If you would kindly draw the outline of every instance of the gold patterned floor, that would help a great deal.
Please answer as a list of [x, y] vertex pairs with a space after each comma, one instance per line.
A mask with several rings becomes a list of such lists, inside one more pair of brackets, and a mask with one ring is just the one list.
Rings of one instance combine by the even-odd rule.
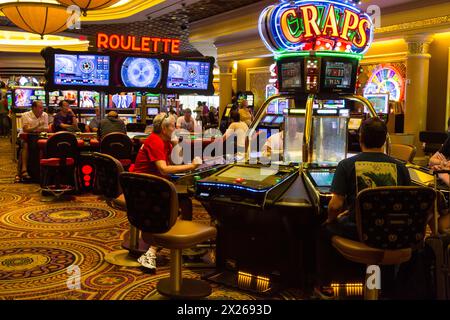
[[[15, 164], [12, 160], [12, 149], [9, 139], [0, 137], [0, 299], [69, 299], [92, 300], [127, 300], [159, 298], [155, 287], [158, 280], [167, 276], [169, 272], [169, 251], [163, 250], [160, 254], [157, 273], [153, 275], [145, 273], [139, 268], [122, 267], [111, 265], [105, 261], [105, 255], [112, 251], [121, 249], [121, 243], [128, 228], [126, 213], [112, 209], [94, 195], [82, 195], [69, 202], [45, 203], [40, 201], [39, 186], [32, 184], [14, 184]], [[214, 293], [208, 299], [232, 299], [245, 300], [262, 298], [249, 293], [212, 284]], [[209, 216], [199, 203], [194, 203], [194, 219], [208, 224]], [[301, 296], [297, 290], [288, 290], [277, 295], [274, 299], [295, 299]], [[213, 271], [202, 269], [184, 269], [184, 277], [199, 278], [202, 272]]]

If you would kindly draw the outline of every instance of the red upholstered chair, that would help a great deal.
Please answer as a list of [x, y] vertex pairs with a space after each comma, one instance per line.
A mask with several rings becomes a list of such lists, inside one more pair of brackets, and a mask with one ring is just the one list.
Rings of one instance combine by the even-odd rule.
[[41, 177], [41, 190], [49, 192], [55, 196], [58, 197], [66, 192], [72, 191], [76, 189], [76, 180], [75, 176], [76, 172], [75, 167], [78, 157], [78, 149], [76, 136], [72, 133], [68, 132], [60, 132], [48, 138], [45, 150], [45, 158], [40, 159]]
[[115, 158], [120, 161], [125, 170], [129, 170], [128, 169], [132, 163], [132, 155], [133, 143], [131, 139], [127, 135], [123, 133], [111, 133], [103, 137], [100, 144], [100, 153], [107, 154]]

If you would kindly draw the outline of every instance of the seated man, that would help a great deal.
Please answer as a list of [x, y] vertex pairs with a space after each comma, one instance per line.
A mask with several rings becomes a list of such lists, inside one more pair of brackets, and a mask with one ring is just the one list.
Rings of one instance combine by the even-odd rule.
[[[264, 156], [269, 158], [273, 155], [279, 155], [283, 154], [284, 150], [284, 121], [280, 127], [280, 131], [270, 136], [265, 143], [262, 150]], [[297, 131], [297, 125], [295, 121], [291, 121], [289, 124], [289, 133], [287, 137], [288, 141], [288, 146], [287, 150], [292, 150], [299, 147], [297, 146], [302, 146], [303, 142], [303, 133]]]
[[64, 131], [76, 132], [80, 131], [78, 127], [78, 121], [76, 116], [70, 108], [69, 103], [65, 100], [59, 102], [60, 111], [54, 116], [53, 126], [55, 132]]
[[184, 110], [184, 115], [179, 117], [177, 120], [176, 124], [176, 128], [178, 129], [182, 129], [186, 130], [190, 132], [194, 132], [195, 128], [195, 122], [193, 118], [192, 117], [192, 112], [189, 108]]
[[[357, 193], [367, 188], [385, 186], [408, 186], [411, 182], [408, 170], [404, 164], [383, 153], [383, 147], [386, 141], [387, 131], [386, 123], [377, 118], [372, 118], [363, 122], [360, 131], [360, 142], [362, 153], [350, 158], [343, 160], [338, 164], [332, 184], [331, 191], [333, 195], [328, 206], [328, 218], [324, 224], [326, 228], [322, 233], [318, 242], [317, 259], [318, 274], [321, 284], [329, 285], [332, 280], [331, 269], [336, 265], [349, 265], [348, 261], [340, 256], [331, 245], [331, 237], [337, 235], [359, 241], [355, 219], [355, 202]], [[333, 289], [320, 286], [314, 291], [323, 297], [333, 293]], [[342, 215], [346, 209], [348, 214]]]
[[[429, 166], [432, 170], [436, 171], [443, 170], [450, 170], [450, 138], [448, 138], [444, 143], [440, 149], [440, 150], [435, 153], [430, 159], [429, 162]], [[439, 177], [442, 181], [448, 185], [450, 185], [450, 181], [449, 176], [448, 174], [439, 174]]]
[[[22, 125], [23, 123], [22, 132], [25, 133], [33, 133], [48, 132], [48, 117], [47, 113], [43, 111], [43, 105], [42, 101], [37, 100], [32, 103], [31, 111], [26, 112], [22, 114]], [[28, 180], [31, 178], [27, 172], [28, 158], [28, 144], [26, 140], [20, 139], [19, 141], [21, 145], [20, 150], [20, 155], [18, 163], [18, 173], [15, 179], [17, 183], [24, 180]]]
[[[166, 178], [171, 174], [194, 170], [201, 164], [201, 160], [195, 159], [193, 164], [175, 165], [171, 165], [171, 155], [173, 147], [172, 140], [172, 136], [175, 130], [175, 118], [162, 112], [153, 120], [153, 132], [145, 141], [141, 147], [136, 158], [134, 172], [150, 174]], [[147, 252], [138, 259], [143, 266], [152, 270], [156, 270], [156, 248], [151, 246]]]
[[98, 130], [97, 132], [100, 138], [102, 138], [108, 134], [116, 132], [123, 133], [127, 134], [126, 126], [123, 120], [119, 119], [118, 116], [117, 112], [113, 111], [110, 111], [105, 119], [101, 120], [99, 126]]
[[98, 130], [100, 123], [101, 119], [100, 118], [100, 110], [97, 106], [95, 109], [95, 115], [96, 115], [89, 123], [87, 127], [89, 128], [88, 131], [89, 132], [98, 132]]
[[249, 129], [246, 123], [241, 120], [239, 111], [233, 111], [230, 115], [232, 122], [228, 128], [223, 136], [223, 141], [235, 134], [237, 138], [237, 158], [241, 158], [245, 156], [245, 145], [247, 134]]

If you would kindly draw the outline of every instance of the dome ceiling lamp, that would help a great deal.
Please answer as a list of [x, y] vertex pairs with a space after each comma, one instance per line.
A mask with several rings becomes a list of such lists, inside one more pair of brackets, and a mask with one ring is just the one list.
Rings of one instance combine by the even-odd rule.
[[58, 0], [58, 2], [68, 7], [74, 5], [79, 7], [83, 13], [84, 16], [86, 16], [88, 10], [97, 10], [112, 6], [113, 5], [119, 2], [121, 0]]
[[64, 6], [59, 4], [55, 1], [51, 0], [41, 0], [37, 1], [29, 0], [26, 1], [17, 0], [13, 1], [3, 1], [0, 5], [0, 11], [14, 24], [21, 29], [29, 32], [39, 34], [42, 40], [44, 35], [49, 34], [53, 34], [61, 32], [67, 29], [70, 24], [72, 13]]

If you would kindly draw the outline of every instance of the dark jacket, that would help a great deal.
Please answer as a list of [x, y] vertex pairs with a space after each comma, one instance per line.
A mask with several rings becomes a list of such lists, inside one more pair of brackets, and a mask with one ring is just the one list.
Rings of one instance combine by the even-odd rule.
[[117, 132], [122, 133], [126, 133], [126, 126], [123, 120], [117, 118], [111, 117], [106, 117], [106, 118], [100, 121], [98, 133], [99, 137], [102, 138], [108, 134]]

